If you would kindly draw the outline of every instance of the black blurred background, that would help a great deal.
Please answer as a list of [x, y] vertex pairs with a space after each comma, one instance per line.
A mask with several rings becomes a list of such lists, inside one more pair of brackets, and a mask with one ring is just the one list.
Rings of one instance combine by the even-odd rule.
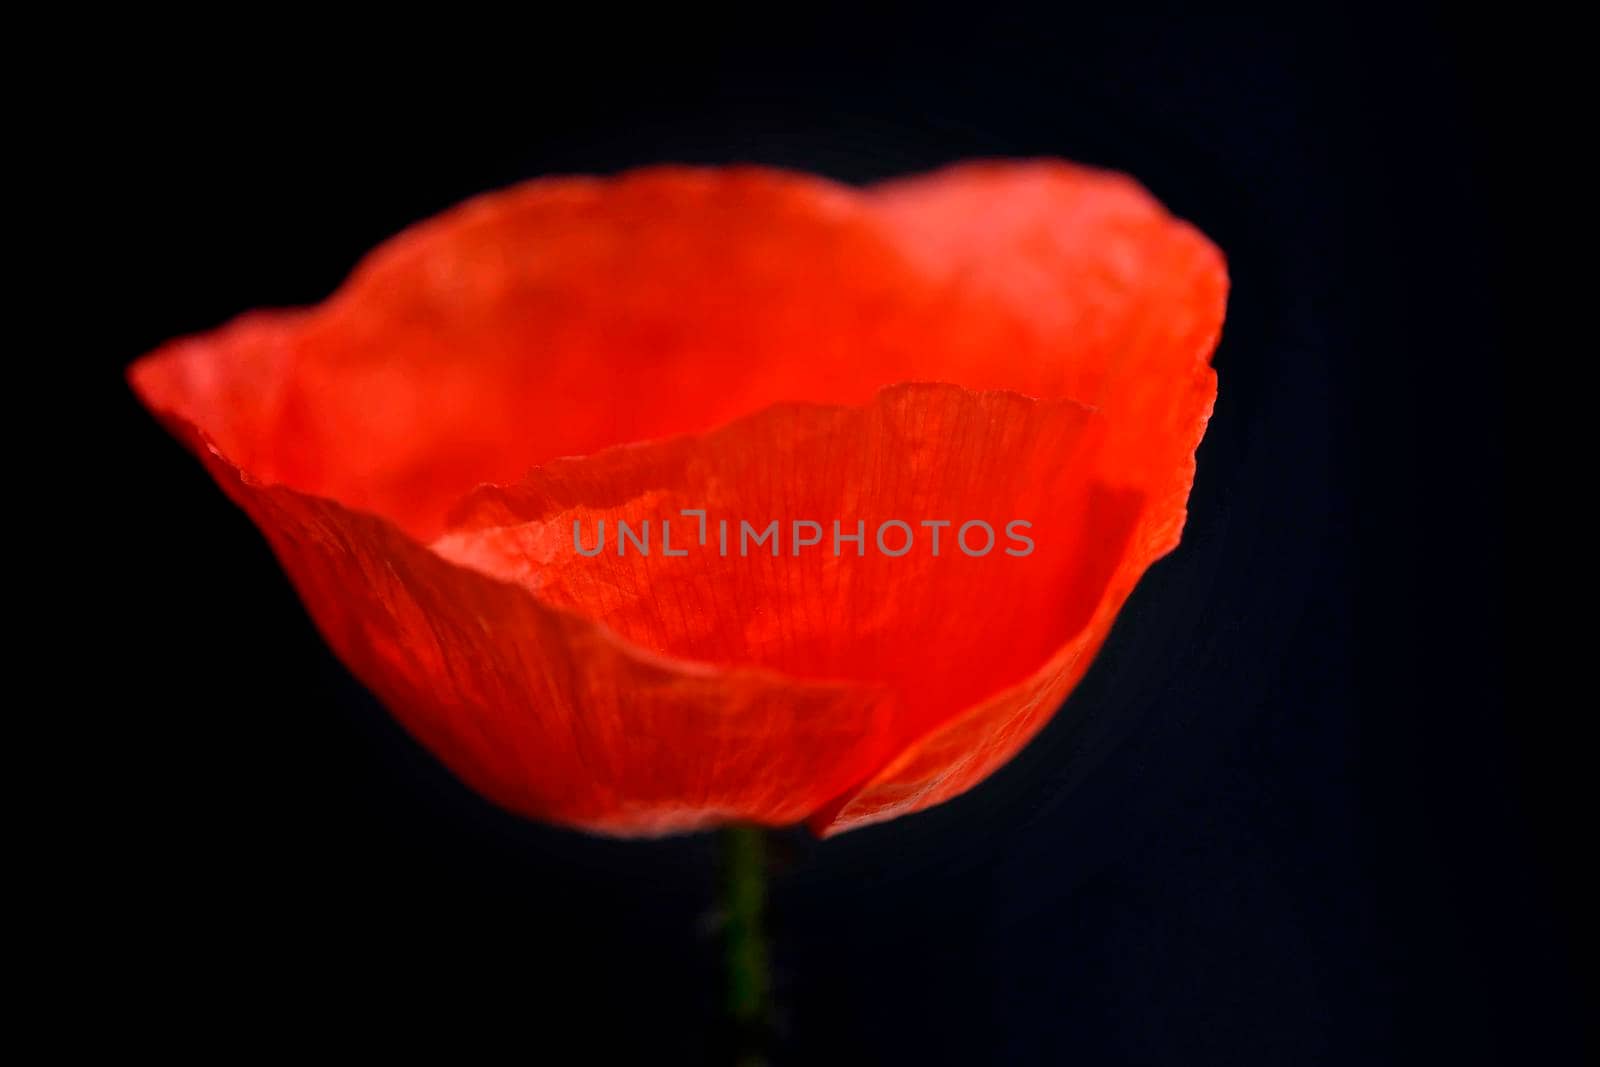
[[[607, 172], [646, 162], [766, 162], [863, 182], [967, 157], [1056, 155], [1128, 171], [1226, 251], [1235, 288], [1219, 353], [1220, 402], [1203, 447], [1184, 544], [1145, 579], [1092, 672], [1045, 734], [985, 786], [937, 810], [825, 842], [783, 835], [771, 900], [782, 1063], [1257, 1064], [1569, 1063], [1580, 1060], [1568, 778], [1507, 678], [1504, 383], [1515, 324], [1506, 301], [1515, 218], [1505, 180], [1510, 113], [1498, 27], [1425, 17], [1107, 18], [1061, 13], [978, 22], [788, 13], [701, 25], [623, 17], [431, 29], [409, 46], [359, 35], [331, 46], [312, 25], [239, 30], [206, 46], [133, 47], [119, 57], [82, 138], [102, 183], [89, 206], [105, 379], [169, 336], [208, 328], [250, 307], [315, 303], [382, 238], [471, 194], [544, 173]], [[128, 492], [125, 617], [112, 623], [130, 697], [107, 734], [120, 773], [102, 820], [115, 887], [103, 915], [137, 984], [168, 1006], [144, 1022], [174, 1037], [215, 1032], [240, 1049], [271, 1040], [317, 1048], [336, 1029], [366, 1042], [442, 1029], [460, 1039], [509, 1034], [519, 1062], [709, 1062], [720, 1052], [712, 839], [613, 843], [521, 822], [479, 802], [406, 737], [325, 650], [258, 534], [127, 395], [103, 429], [107, 481]]]

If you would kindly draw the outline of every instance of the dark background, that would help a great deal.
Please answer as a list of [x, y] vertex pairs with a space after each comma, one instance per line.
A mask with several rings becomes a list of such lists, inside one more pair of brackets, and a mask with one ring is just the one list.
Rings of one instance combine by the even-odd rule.
[[[1513, 213], [1505, 177], [1513, 114], [1499, 28], [1418, 16], [1115, 20], [1060, 14], [984, 22], [778, 14], [748, 24], [612, 21], [437, 28], [407, 46], [363, 36], [319, 47], [320, 25], [236, 31], [226, 45], [129, 48], [82, 135], [103, 182], [93, 201], [104, 377], [171, 335], [208, 328], [247, 308], [319, 301], [373, 243], [469, 194], [542, 173], [605, 172], [653, 161], [766, 161], [862, 182], [972, 156], [1058, 155], [1131, 172], [1226, 251], [1235, 284], [1218, 365], [1221, 397], [1202, 451], [1184, 545], [1148, 575], [1088, 678], [1045, 734], [990, 782], [943, 808], [823, 843], [784, 834], [771, 903], [781, 1015], [777, 1063], [1365, 1064], [1576, 1063], [1580, 1036], [1564, 811], [1573, 788], [1553, 743], [1509, 698], [1503, 538]], [[359, 1040], [509, 1036], [518, 1062], [702, 1062], [720, 1053], [712, 839], [610, 842], [516, 821], [478, 801], [413, 744], [325, 650], [255, 530], [127, 395], [105, 428], [107, 481], [131, 492], [125, 617], [110, 624], [129, 656], [128, 703], [109, 733], [120, 775], [106, 812], [109, 930], [158, 1033], [321, 1049], [334, 1032]]]

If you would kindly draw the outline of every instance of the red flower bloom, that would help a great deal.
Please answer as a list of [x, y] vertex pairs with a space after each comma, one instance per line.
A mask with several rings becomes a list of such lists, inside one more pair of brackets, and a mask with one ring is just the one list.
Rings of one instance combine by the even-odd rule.
[[[547, 179], [475, 199], [384, 244], [319, 308], [250, 314], [206, 336], [173, 342], [131, 368], [132, 386], [264, 531], [328, 643], [421, 742], [488, 799], [535, 818], [625, 835], [678, 831], [734, 820], [809, 824], [823, 835], [917, 810], [957, 795], [995, 771], [1037, 732], [1083, 674], [1140, 574], [1177, 543], [1216, 379], [1208, 364], [1223, 318], [1227, 280], [1220, 253], [1126, 178], [1058, 163], [970, 164], [861, 191], [774, 170], [655, 168], [612, 179]], [[719, 552], [720, 522], [762, 533], [772, 519], [774, 539]]]

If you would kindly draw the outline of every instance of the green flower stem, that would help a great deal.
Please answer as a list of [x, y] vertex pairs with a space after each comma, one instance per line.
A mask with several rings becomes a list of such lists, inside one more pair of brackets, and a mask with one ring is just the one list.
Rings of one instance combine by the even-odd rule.
[[726, 978], [726, 1009], [743, 1046], [741, 1063], [763, 1063], [761, 1052], [772, 1023], [772, 996], [769, 951], [763, 920], [766, 897], [766, 862], [764, 830], [753, 826], [733, 826], [721, 832]]

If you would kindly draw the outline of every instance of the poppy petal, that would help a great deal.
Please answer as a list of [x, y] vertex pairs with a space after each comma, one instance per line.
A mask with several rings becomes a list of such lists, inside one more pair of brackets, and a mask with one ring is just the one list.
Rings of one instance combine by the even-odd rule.
[[894, 699], [889, 740], [898, 750], [958, 712], [1027, 677], [1093, 618], [1140, 510], [1141, 497], [1099, 484], [1087, 451], [1095, 413], [1071, 401], [1037, 401], [1011, 393], [974, 393], [948, 384], [894, 386], [860, 408], [784, 404], [706, 435], [620, 449], [547, 465], [516, 487], [483, 489], [463, 506], [459, 524], [433, 546], [440, 556], [523, 586], [545, 603], [594, 620], [652, 653], [720, 666], [747, 664], [814, 681], [841, 680], [887, 687]]
[[[971, 165], [858, 193], [816, 178], [757, 169], [656, 168], [610, 180], [549, 179], [477, 199], [399, 236], [373, 254], [331, 300], [309, 312], [257, 313], [139, 361], [132, 383], [263, 529], [333, 649], [423, 742], [484, 795], [528, 815], [614, 833], [658, 833], [742, 819], [836, 831], [933, 804], [978, 782], [1042, 725], [1085, 668], [1139, 573], [1175, 543], [1216, 381], [1206, 362], [1221, 323], [1227, 276], [1216, 250], [1127, 179], [1061, 163]], [[1033, 558], [852, 558], [848, 569], [816, 558], [741, 569], [699, 557], [583, 559], [555, 554], [561, 521], [642, 520], [710, 503], [755, 519], [933, 519], [1043, 522]]]
[[716, 668], [651, 656], [589, 620], [542, 603], [520, 588], [454, 565], [420, 545], [387, 520], [280, 486], [261, 485], [235, 467], [192, 422], [163, 411], [167, 426], [202, 458], [217, 481], [262, 530], [329, 646], [423, 744], [474, 789], [507, 809], [532, 817], [618, 835], [677, 833], [741, 818], [781, 826], [801, 821], [830, 795], [858, 779], [884, 757], [888, 723], [885, 695], [879, 686], [796, 680], [751, 667]]
[[[1097, 404], [1104, 415], [1099, 474], [1110, 484], [1142, 487], [1148, 495], [1126, 551], [1091, 621], [1028, 680], [977, 705], [908, 747], [868, 782], [814, 815], [808, 825], [825, 836], [926, 808], [965, 792], [1005, 763], [1041, 729], [1086, 672], [1123, 603], [1149, 565], [1178, 544], [1194, 474], [1194, 456], [1216, 399], [1216, 376], [1209, 364], [1225, 314], [1228, 280], [1221, 254], [1198, 232], [1176, 220], [1151, 228], [1148, 194], [1126, 178], [1045, 164], [1031, 168], [981, 163], [879, 187], [880, 210], [900, 228], [930, 274], [958, 279], [957, 288], [991, 312], [996, 302], [1018, 308], [1041, 336], [1053, 336], [1074, 354], [1056, 364], [1065, 377], [1054, 387]], [[1050, 302], [1049, 286], [1076, 283], [1078, 301]]]

